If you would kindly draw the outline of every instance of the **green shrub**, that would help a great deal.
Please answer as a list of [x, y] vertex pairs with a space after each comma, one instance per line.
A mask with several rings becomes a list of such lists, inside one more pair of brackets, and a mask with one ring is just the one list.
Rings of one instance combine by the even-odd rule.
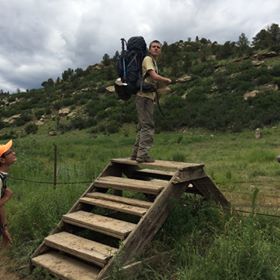
[[0, 121], [0, 129], [4, 128], [6, 126], [4, 122]]
[[44, 115], [45, 111], [44, 109], [40, 109], [38, 110], [34, 113], [36, 118], [38, 119], [41, 118], [42, 115]]
[[280, 64], [275, 64], [277, 65], [274, 65], [270, 71], [270, 74], [274, 76], [280, 77]]
[[76, 118], [71, 119], [69, 126], [73, 129], [83, 129], [87, 127], [89, 123], [87, 119], [79, 116], [74, 117]]
[[259, 85], [265, 84], [271, 82], [272, 78], [269, 74], [264, 74], [260, 76], [256, 79], [256, 84]]
[[251, 60], [246, 60], [242, 61], [239, 65], [239, 70], [243, 71], [249, 69], [253, 67]]
[[24, 129], [27, 134], [33, 134], [37, 133], [38, 129], [38, 126], [37, 125], [33, 123], [30, 123], [26, 125]]
[[21, 126], [32, 120], [32, 115], [26, 112], [23, 112], [20, 117], [21, 118], [17, 118], [14, 123], [15, 126]]

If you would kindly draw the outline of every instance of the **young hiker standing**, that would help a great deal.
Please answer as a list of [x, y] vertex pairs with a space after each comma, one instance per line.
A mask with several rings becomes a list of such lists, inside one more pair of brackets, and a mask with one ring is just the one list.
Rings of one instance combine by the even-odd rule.
[[150, 43], [149, 48], [149, 55], [145, 57], [142, 63], [142, 73], [144, 80], [144, 84], [150, 84], [154, 89], [149, 92], [139, 91], [136, 96], [136, 107], [138, 119], [137, 132], [136, 139], [131, 157], [132, 160], [135, 160], [140, 163], [147, 162], [153, 162], [154, 160], [148, 153], [153, 144], [154, 128], [154, 117], [153, 117], [155, 101], [157, 97], [156, 94], [157, 86], [158, 82], [169, 84], [171, 83], [171, 79], [162, 76], [158, 74], [157, 60], [160, 55], [161, 51], [161, 42], [155, 40]]
[[7, 179], [9, 168], [16, 160], [16, 156], [14, 151], [11, 148], [13, 143], [11, 139], [10, 141], [3, 145], [0, 145], [0, 191], [1, 195], [0, 202], [0, 236], [2, 236], [2, 240], [3, 246], [8, 246], [6, 245], [11, 244], [12, 240], [9, 232], [4, 207], [7, 201], [9, 201], [13, 194], [10, 188], [8, 188], [7, 183]]

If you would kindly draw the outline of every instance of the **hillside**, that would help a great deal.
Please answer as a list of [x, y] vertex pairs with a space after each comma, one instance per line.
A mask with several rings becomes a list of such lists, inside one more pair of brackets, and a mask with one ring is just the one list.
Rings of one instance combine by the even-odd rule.
[[[200, 127], [215, 130], [221, 130], [240, 131], [245, 128], [254, 128], [266, 126], [272, 126], [280, 122], [280, 89], [280, 45], [279, 38], [280, 30], [278, 24], [273, 24], [266, 30], [261, 30], [250, 45], [244, 33], [240, 35], [238, 42], [226, 42], [222, 45], [204, 38], [178, 42], [169, 45], [165, 42], [162, 49], [162, 54], [159, 66], [161, 73], [175, 79], [178, 83], [170, 85], [171, 93], [161, 96], [160, 104], [165, 117], [156, 112], [157, 130], [176, 130], [188, 127]], [[54, 82], [52, 78], [42, 82], [42, 88], [11, 94], [1, 91], [0, 110], [0, 120], [1, 138], [17, 137], [40, 131], [51, 134], [60, 133], [70, 130], [87, 128], [93, 133], [114, 133], [125, 123], [134, 123], [136, 119], [133, 98], [127, 102], [118, 100], [111, 87], [117, 77], [115, 66], [118, 56], [118, 51], [113, 58], [105, 54], [101, 63], [89, 66], [84, 70], [80, 68], [66, 70]]]

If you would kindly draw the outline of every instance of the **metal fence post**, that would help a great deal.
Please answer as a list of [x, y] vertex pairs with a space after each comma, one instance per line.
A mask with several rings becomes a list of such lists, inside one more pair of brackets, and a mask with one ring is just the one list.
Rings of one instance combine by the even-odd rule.
[[56, 144], [52, 144], [54, 145], [54, 163], [53, 178], [53, 187], [56, 188], [57, 180], [57, 146]]

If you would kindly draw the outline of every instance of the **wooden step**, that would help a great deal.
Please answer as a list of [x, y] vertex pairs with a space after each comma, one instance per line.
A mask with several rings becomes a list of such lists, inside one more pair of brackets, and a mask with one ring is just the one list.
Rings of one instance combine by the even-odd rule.
[[124, 239], [135, 227], [135, 224], [107, 217], [92, 213], [83, 211], [77, 211], [63, 215], [63, 221], [67, 223], [82, 227], [95, 231], [103, 233], [120, 239]]
[[146, 181], [142, 180], [130, 179], [122, 177], [106, 176], [98, 178], [94, 183], [94, 186], [99, 187], [106, 188], [110, 188], [122, 190], [124, 189], [139, 192], [147, 193], [152, 194], [156, 194], [160, 193], [161, 190], [168, 185], [168, 182], [163, 180], [159, 180], [154, 182], [152, 181]]
[[96, 206], [114, 210], [121, 212], [130, 214], [142, 217], [146, 212], [148, 210], [145, 208], [134, 206], [129, 205], [127, 204], [116, 202], [111, 201], [98, 198], [97, 198], [84, 197], [79, 200], [80, 202]]
[[152, 206], [152, 203], [150, 202], [145, 201], [137, 199], [114, 195], [103, 193], [95, 192], [91, 192], [93, 193], [87, 193], [86, 197], [98, 198], [111, 201], [118, 202], [130, 205], [148, 209]]
[[195, 167], [202, 167], [205, 165], [202, 163], [198, 163], [200, 164], [194, 163], [189, 163], [172, 161], [156, 160], [154, 161], [156, 162], [148, 163], [143, 163], [139, 164], [135, 161], [128, 158], [118, 158], [116, 159], [112, 159], [111, 161], [112, 163], [116, 163], [128, 165], [136, 165], [151, 166], [160, 168], [171, 169], [175, 169], [182, 170]]
[[142, 168], [144, 169], [140, 169], [136, 171], [137, 173], [151, 175], [156, 175], [165, 176], [171, 178], [175, 173], [175, 171], [158, 170], [156, 169]]
[[80, 237], [66, 232], [60, 232], [49, 236], [45, 238], [45, 244], [48, 246], [75, 256], [86, 261], [95, 263], [99, 266], [103, 267], [107, 263], [109, 258], [110, 258], [116, 253], [117, 249], [97, 242]]
[[93, 280], [97, 279], [98, 274], [100, 270], [93, 266], [86, 264], [86, 263], [57, 252], [50, 252], [36, 257], [32, 259], [32, 263], [35, 265], [41, 266], [60, 279], [69, 280]]

